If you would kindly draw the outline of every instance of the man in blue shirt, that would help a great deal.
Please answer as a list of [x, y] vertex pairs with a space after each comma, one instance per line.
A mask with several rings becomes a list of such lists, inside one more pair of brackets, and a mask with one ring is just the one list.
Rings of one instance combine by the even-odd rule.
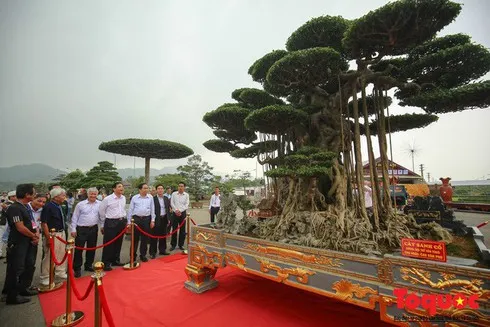
[[[40, 277], [42, 286], [49, 286], [49, 277], [50, 259], [49, 261], [50, 245], [51, 240], [49, 232], [51, 229], [55, 229], [55, 235], [65, 240], [65, 218], [63, 210], [61, 206], [66, 198], [66, 191], [61, 188], [53, 188], [50, 192], [51, 201], [44, 206], [41, 215], [41, 221], [42, 231], [45, 239], [44, 246], [44, 256], [41, 265], [41, 273]], [[54, 245], [54, 250], [57, 260], [61, 260], [64, 256], [65, 252], [65, 244], [58, 240], [53, 239]], [[62, 279], [67, 279], [66, 268], [66, 260], [63, 264], [55, 267], [55, 276]]]

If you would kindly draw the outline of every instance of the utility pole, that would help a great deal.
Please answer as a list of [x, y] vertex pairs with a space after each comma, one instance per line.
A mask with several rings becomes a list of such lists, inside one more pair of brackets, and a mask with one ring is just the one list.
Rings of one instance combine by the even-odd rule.
[[421, 177], [424, 178], [424, 164], [420, 164], [419, 167], [420, 167]]
[[430, 172], [427, 173], [428, 182], [430, 182]]

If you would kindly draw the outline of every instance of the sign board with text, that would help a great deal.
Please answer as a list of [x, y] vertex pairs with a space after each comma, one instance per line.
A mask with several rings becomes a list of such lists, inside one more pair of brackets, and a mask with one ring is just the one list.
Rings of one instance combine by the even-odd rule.
[[402, 244], [402, 256], [410, 257], [420, 259], [430, 260], [437, 261], [446, 262], [447, 259], [446, 246], [444, 242], [431, 241], [414, 239], [404, 238], [401, 240]]

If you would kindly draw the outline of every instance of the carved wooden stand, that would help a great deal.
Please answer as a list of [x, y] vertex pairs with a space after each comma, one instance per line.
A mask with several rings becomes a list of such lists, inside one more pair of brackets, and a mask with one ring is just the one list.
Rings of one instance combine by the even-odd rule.
[[[190, 235], [188, 264], [185, 270], [188, 277], [184, 287], [195, 293], [202, 293], [219, 285], [214, 277], [218, 268], [228, 266], [287, 285], [376, 311], [380, 312], [380, 320], [399, 326], [409, 327], [414, 326], [452, 326], [490, 326], [490, 270], [407, 258], [387, 254], [382, 257], [369, 256], [304, 247], [225, 233], [208, 225], [200, 225], [192, 228]], [[449, 320], [447, 325], [444, 321], [431, 321], [432, 317], [421, 306], [414, 310], [398, 307], [394, 291], [397, 287], [419, 294], [451, 294], [478, 295], [478, 310], [467, 307], [461, 309], [437, 310], [437, 315]], [[398, 319], [405, 316], [420, 319], [417, 321], [405, 321]], [[468, 322], [464, 317], [474, 319]]]
[[184, 285], [187, 289], [195, 293], [202, 293], [218, 286], [218, 282], [214, 279], [217, 269], [196, 266], [191, 264], [187, 264], [185, 271], [188, 278]]

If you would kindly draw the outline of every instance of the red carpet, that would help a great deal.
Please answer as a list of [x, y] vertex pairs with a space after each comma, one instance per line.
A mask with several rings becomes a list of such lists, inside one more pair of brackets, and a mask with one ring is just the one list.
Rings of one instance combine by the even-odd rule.
[[[131, 326], [176, 326], [180, 327], [211, 326], [215, 327], [226, 326], [236, 327], [315, 326], [390, 326], [380, 321], [378, 313], [313, 294], [229, 268], [218, 270], [216, 277], [219, 283], [217, 288], [199, 295], [192, 293], [183, 287], [183, 282], [187, 279], [184, 270], [188, 257], [181, 255], [173, 255], [145, 263], [138, 269], [131, 271], [117, 269], [108, 273], [103, 279], [104, 288], [116, 327]], [[65, 311], [65, 288], [53, 292], [40, 295], [40, 300], [47, 326], [57, 316]], [[72, 309], [83, 311], [86, 317], [79, 326], [93, 326], [94, 295], [92, 291], [88, 298], [81, 303], [72, 295]], [[77, 279], [78, 292], [83, 293], [88, 285], [90, 277]], [[104, 318], [103, 326], [108, 326]]]

